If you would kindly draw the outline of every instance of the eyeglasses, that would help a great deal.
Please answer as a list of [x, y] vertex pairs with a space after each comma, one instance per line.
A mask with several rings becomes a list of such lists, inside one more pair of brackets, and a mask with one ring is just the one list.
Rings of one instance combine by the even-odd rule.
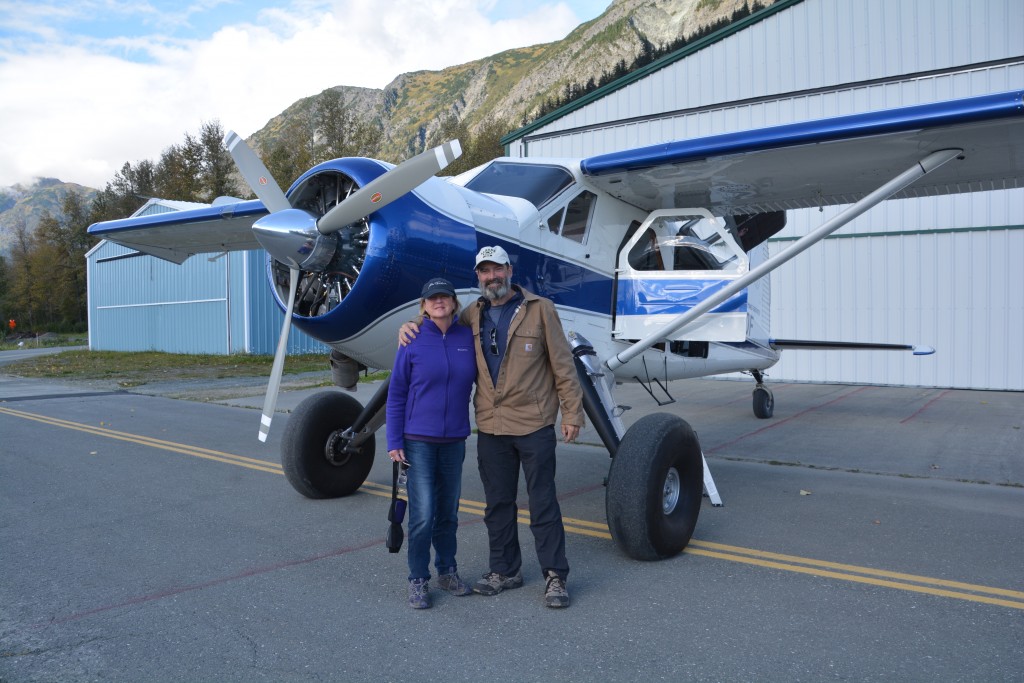
[[492, 328], [490, 331], [490, 351], [494, 356], [498, 355], [498, 348], [496, 338], [496, 328]]

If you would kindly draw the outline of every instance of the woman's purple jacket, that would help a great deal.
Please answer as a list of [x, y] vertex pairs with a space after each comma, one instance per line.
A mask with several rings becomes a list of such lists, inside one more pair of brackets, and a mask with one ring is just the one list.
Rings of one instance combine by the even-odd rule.
[[471, 433], [469, 414], [471, 393], [477, 374], [474, 338], [470, 328], [453, 321], [445, 335], [431, 320], [424, 318], [418, 336], [407, 346], [399, 346], [390, 382], [386, 412], [387, 450], [403, 449], [405, 435], [452, 441], [464, 439]]

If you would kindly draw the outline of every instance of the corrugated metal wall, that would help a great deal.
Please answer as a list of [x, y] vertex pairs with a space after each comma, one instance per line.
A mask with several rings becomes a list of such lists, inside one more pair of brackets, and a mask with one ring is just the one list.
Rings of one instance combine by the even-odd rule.
[[181, 266], [148, 256], [96, 263], [100, 259], [130, 253], [128, 249], [105, 241], [89, 254], [88, 267], [90, 348], [96, 350], [135, 351], [161, 350], [166, 352], [225, 354], [229, 349], [227, 282], [229, 258], [225, 257], [212, 262], [200, 257], [189, 259]]
[[[773, 305], [772, 332], [775, 337], [927, 344], [936, 348], [936, 355], [915, 358], [889, 352], [787, 352], [769, 374], [776, 378], [921, 386], [1024, 390], [1024, 355], [1018, 350], [1024, 327], [1024, 189], [957, 197], [893, 200], [873, 210], [805, 254], [771, 274]], [[833, 206], [822, 213], [797, 212], [787, 232], [802, 234], [839, 211]], [[783, 239], [768, 242], [773, 256], [791, 243]]]
[[[1024, 88], [1024, 3], [1019, 0], [804, 0], [678, 61], [518, 139], [509, 146], [512, 156], [579, 157], [673, 140], [791, 122]], [[1016, 190], [959, 197], [888, 202], [843, 229], [841, 234], [894, 233], [886, 235], [830, 239], [773, 274], [772, 333], [778, 337], [933, 344], [939, 350], [935, 357], [913, 358], [906, 354], [791, 352], [769, 373], [776, 379], [1024, 390], [1024, 370], [1017, 345], [1023, 324], [1021, 274], [1024, 194]], [[803, 235], [839, 210], [792, 212], [782, 238]], [[915, 234], [956, 229], [971, 231]], [[775, 252], [787, 243], [775, 242]]]
[[[90, 347], [95, 350], [138, 351], [155, 350], [175, 353], [212, 354], [241, 353], [274, 354], [284, 316], [271, 297], [266, 277], [266, 254], [263, 250], [229, 253], [213, 260], [198, 254], [179, 265], [146, 256], [97, 263], [101, 259], [128, 253], [129, 249], [103, 241], [88, 254], [89, 317]], [[289, 353], [327, 353], [327, 347], [293, 328], [289, 337]]]

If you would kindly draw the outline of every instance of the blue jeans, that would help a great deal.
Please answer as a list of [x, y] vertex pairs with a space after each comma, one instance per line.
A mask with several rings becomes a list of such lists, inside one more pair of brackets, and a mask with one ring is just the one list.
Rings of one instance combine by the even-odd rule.
[[439, 576], [455, 569], [457, 545], [456, 536], [458, 522], [457, 515], [461, 489], [462, 470], [465, 454], [465, 440], [449, 443], [436, 443], [407, 439], [404, 443], [405, 456], [409, 464], [407, 486], [409, 501], [408, 550], [409, 580], [429, 578], [430, 549], [433, 544], [435, 559], [435, 567]]

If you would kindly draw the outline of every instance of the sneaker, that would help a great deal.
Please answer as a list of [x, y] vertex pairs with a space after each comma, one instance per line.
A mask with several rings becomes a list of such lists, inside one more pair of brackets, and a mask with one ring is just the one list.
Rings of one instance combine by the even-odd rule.
[[561, 578], [553, 571], [549, 570], [547, 573], [545, 596], [545, 602], [548, 607], [557, 608], [568, 607], [570, 603], [569, 595], [565, 586], [565, 581]]
[[474, 584], [473, 591], [480, 594], [489, 596], [496, 595], [506, 589], [512, 589], [517, 588], [523, 585], [523, 580], [521, 572], [517, 572], [514, 576], [507, 576], [494, 572], [489, 572]]
[[437, 583], [439, 588], [447, 591], [451, 594], [457, 596], [464, 596], [472, 593], [471, 587], [464, 582], [459, 576], [454, 568], [450, 568], [447, 573], [439, 574]]
[[429, 595], [429, 590], [428, 579], [412, 579], [409, 583], [409, 606], [414, 609], [426, 609], [431, 607], [431, 601]]

